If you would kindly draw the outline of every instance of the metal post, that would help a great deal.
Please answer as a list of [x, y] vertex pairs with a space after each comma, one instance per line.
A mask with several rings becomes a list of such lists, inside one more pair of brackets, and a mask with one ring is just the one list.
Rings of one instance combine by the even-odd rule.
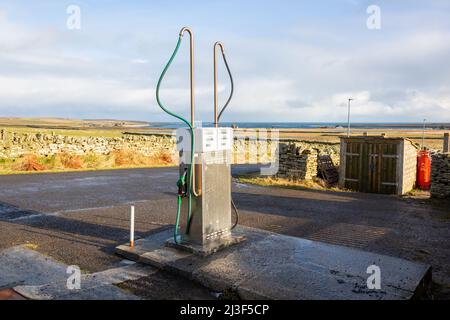
[[135, 216], [135, 207], [133, 206], [131, 206], [131, 210], [130, 225], [130, 247], [133, 248], [134, 246], [134, 234]]
[[349, 98], [348, 101], [348, 118], [347, 133], [347, 137], [351, 136], [350, 135], [350, 102], [355, 99], [351, 98]]
[[446, 153], [450, 152], [450, 139], [448, 131], [447, 133], [444, 133], [444, 139], [443, 152]]
[[[191, 125], [194, 129], [195, 125], [195, 93], [194, 70], [194, 42], [193, 33], [189, 27], [183, 27], [180, 31], [180, 36], [183, 36], [184, 32], [188, 32], [190, 39], [190, 93], [191, 115]], [[194, 196], [198, 197], [200, 195], [196, 191], [196, 184], [195, 154], [193, 163], [191, 164], [192, 168], [192, 189]], [[191, 151], [195, 153], [195, 149]]]
[[423, 128], [422, 139], [422, 143], [421, 150], [424, 150], [424, 141], [425, 129], [425, 125], [426, 119], [424, 119], [423, 122]]
[[221, 42], [216, 42], [213, 47], [213, 53], [214, 61], [213, 59], [214, 71], [214, 125], [217, 129], [218, 125], [218, 99], [217, 84], [218, 80], [217, 77], [217, 64], [216, 47], [220, 47], [222, 51], [222, 53], [224, 52], [224, 48]]
[[190, 93], [191, 115], [191, 123], [192, 127], [195, 127], [195, 97], [194, 68], [194, 43], [193, 34], [189, 27], [183, 27], [180, 32], [180, 36], [182, 36], [185, 31], [189, 33], [190, 39]]

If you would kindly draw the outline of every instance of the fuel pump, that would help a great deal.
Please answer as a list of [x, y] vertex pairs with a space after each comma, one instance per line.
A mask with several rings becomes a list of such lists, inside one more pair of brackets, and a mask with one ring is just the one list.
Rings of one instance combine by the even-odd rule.
[[[233, 129], [218, 126], [220, 117], [232, 98], [234, 84], [230, 70], [225, 56], [223, 43], [217, 42], [213, 46], [214, 54], [214, 128], [195, 127], [194, 64], [194, 44], [192, 31], [185, 26], [180, 32], [176, 46], [158, 81], [156, 89], [156, 98], [159, 105], [166, 113], [182, 121], [187, 126], [176, 131], [177, 147], [180, 157], [177, 203], [177, 210], [173, 240], [169, 240], [166, 244], [200, 254], [206, 255], [227, 246], [244, 240], [243, 236], [235, 236], [231, 230], [236, 226], [238, 218], [238, 212], [231, 198], [231, 155], [233, 143]], [[191, 122], [167, 109], [161, 102], [159, 94], [161, 83], [167, 71], [174, 59], [181, 44], [183, 36], [187, 32], [190, 37], [190, 78]], [[216, 51], [219, 46], [231, 81], [231, 90], [230, 95], [222, 110], [218, 114], [217, 101], [217, 64]], [[232, 226], [231, 211], [232, 205], [236, 214], [235, 222]]]

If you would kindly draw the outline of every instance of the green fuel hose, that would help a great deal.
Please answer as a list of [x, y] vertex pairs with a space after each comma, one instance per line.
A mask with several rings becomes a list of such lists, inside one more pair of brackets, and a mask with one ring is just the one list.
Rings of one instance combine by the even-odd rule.
[[[159, 96], [160, 86], [163, 79], [167, 71], [174, 59], [179, 49], [182, 40], [182, 36], [180, 34], [178, 41], [174, 50], [169, 60], [163, 70], [158, 81], [156, 89], [156, 96], [157, 102], [160, 108], [168, 114], [180, 120], [186, 124], [189, 128], [191, 135], [191, 163], [189, 167], [188, 174], [189, 183], [188, 184], [188, 207], [187, 230], [187, 234], [189, 231], [190, 222], [191, 218], [192, 196], [192, 182], [193, 180], [192, 167], [194, 164], [194, 158], [195, 142], [194, 131], [191, 123], [184, 118], [172, 112], [165, 107], [162, 103]], [[178, 234], [180, 215], [181, 210], [182, 196], [179, 194], [177, 202], [177, 212], [175, 228], [174, 233], [174, 240], [178, 245]]]
[[178, 232], [177, 230], [179, 225], [180, 215], [182, 201], [182, 197], [183, 196], [179, 195], [177, 197], [177, 211], [175, 227], [174, 234], [174, 240], [178, 245]]

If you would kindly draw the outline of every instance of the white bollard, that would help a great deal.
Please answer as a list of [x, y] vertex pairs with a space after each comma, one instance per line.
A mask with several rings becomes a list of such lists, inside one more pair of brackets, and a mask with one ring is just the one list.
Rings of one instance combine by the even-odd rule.
[[135, 207], [133, 206], [131, 206], [131, 210], [130, 227], [130, 247], [134, 248], [134, 233], [135, 215]]

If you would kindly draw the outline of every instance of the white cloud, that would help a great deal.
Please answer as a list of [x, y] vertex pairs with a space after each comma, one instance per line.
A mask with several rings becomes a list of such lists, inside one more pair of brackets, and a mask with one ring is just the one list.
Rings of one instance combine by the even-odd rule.
[[148, 60], [144, 59], [134, 59], [130, 62], [137, 64], [148, 64], [149, 62]]
[[76, 105], [100, 105], [140, 107], [144, 105], [147, 101], [151, 99], [151, 90], [131, 88], [122, 83], [112, 80], [78, 78], [47, 76], [40, 76], [38, 77], [17, 78], [7, 77], [0, 77], [0, 85], [3, 89], [2, 98], [2, 104], [12, 106], [29, 105], [31, 101], [36, 108], [44, 108], [48, 106], [58, 107], [65, 104]]
[[13, 51], [11, 52], [29, 50], [49, 43], [57, 39], [58, 36], [56, 31], [52, 29], [38, 30], [19, 23], [12, 22], [4, 11], [0, 11], [0, 50], [3, 52]]
[[[293, 26], [279, 37], [245, 37], [234, 34], [225, 39], [227, 55], [235, 80], [235, 96], [223, 120], [236, 121], [346, 121], [346, 104], [348, 97], [356, 98], [352, 105], [352, 118], [356, 121], [419, 121], [424, 118], [434, 121], [450, 121], [450, 32], [444, 28], [414, 28], [411, 33], [388, 34], [385, 38], [378, 36], [367, 38], [351, 30], [336, 31], [326, 27], [312, 25], [308, 27]], [[60, 115], [75, 117], [86, 114], [102, 118], [121, 117], [172, 120], [163, 117], [156, 105], [154, 88], [158, 77], [173, 48], [173, 39], [160, 39], [157, 31], [149, 35], [150, 42], [140, 33], [129, 37], [133, 32], [112, 30], [68, 35], [54, 29], [32, 27], [26, 24], [11, 21], [6, 14], [0, 12], [0, 88], [0, 113], [11, 115]], [[189, 90], [186, 42], [163, 83], [161, 97], [171, 110], [188, 114]], [[211, 44], [200, 43], [197, 48], [197, 104], [198, 118], [207, 121], [212, 119]], [[228, 95], [229, 85], [225, 72], [222, 68], [219, 97], [222, 104]]]

